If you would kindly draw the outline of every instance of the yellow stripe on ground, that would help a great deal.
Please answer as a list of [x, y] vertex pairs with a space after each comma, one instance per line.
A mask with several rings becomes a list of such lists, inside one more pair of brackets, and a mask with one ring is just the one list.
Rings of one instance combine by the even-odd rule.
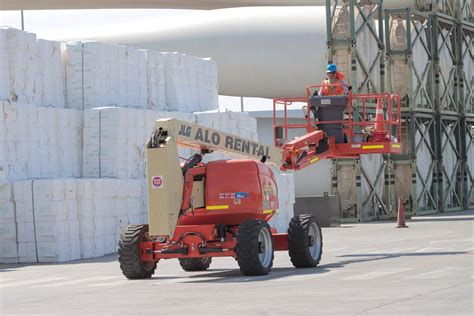
[[312, 159], [311, 158], [310, 163], [312, 163], [317, 162], [319, 159], [319, 157], [316, 157]]
[[263, 210], [263, 214], [269, 214], [273, 212], [273, 210], [269, 209], [271, 210]]
[[383, 149], [384, 147], [384, 145], [365, 145], [367, 146], [362, 146], [362, 149]]
[[206, 206], [206, 209], [209, 210], [214, 210], [227, 209], [230, 207], [227, 205], [216, 205], [212, 206]]

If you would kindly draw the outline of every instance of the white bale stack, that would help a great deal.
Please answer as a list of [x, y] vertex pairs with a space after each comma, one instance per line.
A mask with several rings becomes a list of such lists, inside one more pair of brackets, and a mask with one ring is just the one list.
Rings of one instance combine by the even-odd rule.
[[291, 219], [294, 215], [294, 211], [293, 206], [295, 202], [295, 192], [294, 179], [293, 174], [285, 173], [281, 173], [277, 167], [272, 167], [277, 184], [278, 194], [278, 199], [279, 207], [275, 215], [274, 215], [269, 223], [271, 227], [276, 228], [279, 233], [287, 232], [288, 226]]
[[165, 69], [166, 95], [167, 109], [173, 111], [192, 112], [212, 110], [218, 109], [218, 94], [217, 67], [215, 62], [209, 58], [205, 59], [179, 53], [167, 53], [165, 57], [166, 68]]
[[69, 108], [86, 109], [103, 106], [137, 107], [145, 108], [147, 101], [146, 51], [126, 47], [95, 42], [73, 42], [66, 45], [65, 50], [66, 57], [67, 97], [67, 104]]
[[93, 179], [82, 179], [77, 182], [77, 195], [76, 195], [78, 206], [81, 258], [90, 258], [99, 257], [111, 253], [116, 252], [118, 241], [123, 228], [130, 224], [140, 224], [146, 222], [146, 209], [145, 205], [146, 189], [142, 180]]
[[64, 91], [64, 83], [61, 50], [61, 44], [58, 42], [39, 39], [37, 43], [38, 49], [40, 79], [42, 83], [41, 100], [39, 104], [42, 106], [50, 106], [60, 108], [65, 108]]
[[0, 180], [6, 181], [33, 178], [62, 177], [81, 177], [82, 139], [82, 113], [75, 110], [37, 107], [33, 104], [25, 104], [11, 103], [7, 101], [0, 101]]
[[[39, 73], [38, 52], [36, 34], [24, 32], [20, 30], [11, 28], [3, 28], [1, 33], [6, 32], [7, 42], [9, 77], [9, 94], [6, 99], [16, 102], [23, 103], [34, 103], [38, 104], [41, 100], [41, 90], [42, 92], [41, 79]], [[0, 38], [4, 37], [3, 33]]]
[[10, 91], [9, 87], [10, 85], [9, 62], [8, 45], [7, 34], [7, 30], [0, 28], [0, 100], [4, 100], [8, 99], [10, 95]]
[[[249, 116], [247, 112], [233, 112], [227, 111], [225, 112], [208, 112], [196, 113], [196, 123], [200, 125], [209, 127], [221, 131], [225, 132], [245, 138], [258, 141], [257, 126], [256, 119]], [[215, 152], [204, 157], [204, 161], [208, 161], [222, 159], [229, 159], [230, 156], [220, 152]]]
[[129, 224], [140, 224], [146, 222], [146, 187], [143, 180], [90, 179], [52, 179], [48, 180], [27, 180], [0, 184], [0, 199], [2, 203], [0, 209], [0, 263], [61, 262], [87, 258], [99, 257], [116, 251], [122, 229]]
[[[195, 114], [187, 113], [143, 110], [126, 108], [106, 107], [86, 110], [84, 115], [83, 172], [84, 177], [101, 178], [140, 179], [145, 178], [146, 143], [152, 131], [157, 119], [172, 117], [191, 122], [195, 121]], [[180, 153], [188, 153], [184, 150]]]
[[53, 180], [37, 180], [32, 183], [33, 195], [34, 224], [36, 236], [36, 244], [39, 262], [59, 262], [70, 261], [80, 259], [79, 227], [77, 217], [78, 213], [75, 194], [75, 179], [55, 179]]
[[0, 262], [5, 263], [18, 263], [18, 249], [16, 239], [17, 229], [16, 231], [15, 216], [15, 206], [13, 198], [13, 189], [10, 183], [0, 183]]
[[13, 199], [15, 203], [15, 219], [18, 229], [17, 235], [18, 249], [18, 259], [20, 263], [37, 262], [36, 243], [36, 239], [34, 221], [35, 215], [34, 217], [33, 194], [33, 180], [25, 180], [21, 181], [16, 181], [12, 182], [13, 188]]
[[216, 110], [219, 108], [218, 99], [218, 86], [217, 65], [215, 61], [210, 58], [198, 58], [194, 57], [197, 59], [197, 64], [198, 68], [197, 73], [197, 86], [199, 95], [200, 105], [200, 111]]
[[148, 108], [153, 110], [160, 111], [166, 109], [166, 95], [165, 72], [165, 53], [158, 52], [146, 50], [146, 59], [147, 81], [147, 85], [148, 95], [147, 102]]

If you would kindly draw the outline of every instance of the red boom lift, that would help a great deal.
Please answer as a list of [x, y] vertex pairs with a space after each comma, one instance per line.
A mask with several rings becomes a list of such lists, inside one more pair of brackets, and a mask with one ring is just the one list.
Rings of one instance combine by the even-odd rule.
[[[153, 275], [158, 260], [177, 258], [185, 271], [207, 270], [213, 257], [235, 257], [242, 273], [246, 275], [263, 275], [269, 272], [273, 263], [274, 251], [288, 251], [294, 267], [316, 267], [321, 259], [323, 243], [321, 229], [315, 218], [309, 215], [296, 216], [290, 221], [287, 233], [278, 233], [267, 224], [278, 208], [278, 190], [273, 173], [267, 164], [279, 165], [281, 170], [299, 170], [322, 159], [343, 158], [357, 158], [361, 154], [384, 153], [400, 153], [402, 149], [400, 129], [400, 100], [398, 95], [382, 94], [349, 94], [345, 96], [317, 96], [313, 92], [319, 86], [307, 86], [307, 97], [274, 99], [274, 116], [275, 146], [269, 146], [194, 124], [171, 119], [158, 120], [153, 133], [147, 145], [148, 225], [130, 225], [124, 229], [119, 244], [119, 261], [123, 274], [130, 279], [149, 278]], [[292, 105], [305, 102], [305, 124], [288, 124], [287, 111]], [[251, 158], [223, 160], [202, 163], [202, 155], [213, 151], [221, 151]], [[186, 146], [200, 151], [180, 165], [176, 146]], [[290, 129], [305, 130], [304, 135], [288, 140]], [[283, 117], [277, 118], [277, 107], [284, 106]]]

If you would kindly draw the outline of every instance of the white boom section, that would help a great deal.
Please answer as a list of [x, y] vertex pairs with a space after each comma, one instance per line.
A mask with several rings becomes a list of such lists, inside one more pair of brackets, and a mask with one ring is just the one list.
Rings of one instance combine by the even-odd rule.
[[161, 137], [172, 137], [177, 144], [183, 146], [193, 148], [199, 150], [217, 151], [252, 159], [259, 160], [265, 157], [267, 163], [269, 163], [280, 166], [282, 161], [281, 149], [274, 146], [262, 144], [255, 141], [212, 129], [207, 127], [171, 118], [157, 120], [155, 126], [155, 132], [162, 132]]

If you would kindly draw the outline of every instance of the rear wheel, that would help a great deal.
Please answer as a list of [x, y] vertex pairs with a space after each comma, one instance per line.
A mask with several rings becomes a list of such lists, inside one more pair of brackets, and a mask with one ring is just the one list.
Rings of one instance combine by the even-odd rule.
[[265, 275], [269, 273], [273, 264], [274, 254], [274, 246], [271, 231], [269, 226], [265, 221], [257, 220], [250, 220], [241, 224], [238, 229], [236, 253], [238, 262], [241, 272], [245, 275]]
[[148, 230], [148, 225], [129, 225], [122, 232], [118, 245], [119, 261], [122, 272], [128, 279], [138, 279], [151, 278], [156, 268], [157, 262], [155, 261], [140, 261], [140, 242], [150, 241]]
[[211, 257], [204, 257], [202, 258], [181, 258], [180, 257], [179, 262], [183, 270], [188, 271], [203, 271], [208, 269], [211, 263], [212, 259]]
[[314, 217], [310, 215], [303, 214], [292, 218], [289, 225], [288, 232], [288, 241], [289, 255], [292, 262], [296, 268], [315, 267], [319, 264], [321, 258], [323, 245], [321, 229], [320, 226]]

